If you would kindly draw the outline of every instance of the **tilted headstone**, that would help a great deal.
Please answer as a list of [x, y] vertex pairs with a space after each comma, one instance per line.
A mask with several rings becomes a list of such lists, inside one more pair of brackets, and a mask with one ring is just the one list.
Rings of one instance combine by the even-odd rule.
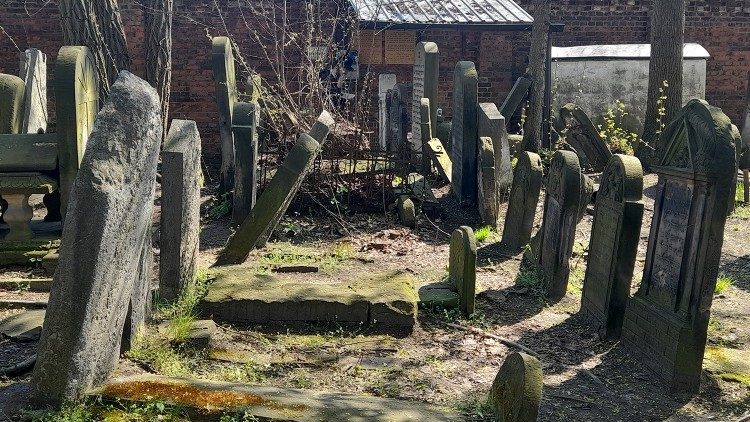
[[499, 420], [505, 422], [536, 422], [542, 397], [543, 383], [543, 374], [540, 361], [536, 358], [525, 353], [513, 352], [504, 361], [493, 382], [489, 396], [488, 403], [495, 412]]
[[71, 188], [86, 148], [87, 141], [99, 109], [99, 79], [95, 61], [91, 53], [87, 47], [75, 46], [65, 46], [60, 49], [55, 67], [56, 127], [58, 135], [58, 154], [60, 173], [61, 212], [64, 217], [66, 211]]
[[594, 322], [601, 337], [607, 339], [615, 339], [620, 337], [625, 309], [630, 292], [630, 288], [638, 246], [644, 207], [641, 201], [643, 186], [643, 170], [639, 160], [635, 157], [616, 154], [610, 161], [602, 174], [600, 187], [597, 194], [581, 303], [581, 312]]
[[162, 155], [162, 186], [160, 240], [160, 296], [167, 300], [174, 300], [185, 287], [194, 283], [199, 242], [200, 226], [201, 154], [201, 139], [196, 123], [192, 121], [174, 119], [164, 143]]
[[477, 196], [477, 159], [478, 137], [477, 121], [478, 107], [478, 75], [474, 63], [469, 61], [461, 61], [456, 64], [454, 76], [452, 135], [451, 149], [452, 175], [452, 187], [461, 204], [475, 204]]
[[[418, 43], [415, 47], [412, 88], [413, 92], [412, 101], [412, 135], [413, 151], [422, 152], [423, 139], [422, 132], [421, 98], [427, 98], [433, 110], [430, 110], [429, 120], [432, 122], [437, 122], [437, 101], [439, 65], [439, 51], [436, 43], [423, 41]], [[430, 139], [436, 136], [436, 132], [431, 128], [428, 139]]]
[[465, 315], [470, 315], [474, 312], [475, 304], [476, 280], [476, 260], [477, 254], [476, 239], [473, 230], [467, 226], [461, 226], [452, 233], [450, 246], [449, 269], [449, 275], [450, 279], [455, 285], [459, 294], [459, 308]]
[[480, 215], [484, 223], [497, 229], [499, 222], [500, 200], [495, 168], [496, 164], [493, 145], [493, 141], [491, 137], [481, 136], [479, 142], [479, 153], [477, 171], [478, 189], [477, 203]]
[[258, 130], [260, 107], [252, 103], [239, 102], [234, 106], [233, 128], [235, 147], [234, 183], [232, 214], [232, 224], [236, 226], [242, 223], [255, 204], [257, 194]]
[[238, 100], [235, 72], [235, 67], [232, 43], [228, 37], [221, 36], [212, 38], [212, 63], [216, 96], [219, 115], [219, 129], [221, 141], [221, 178], [220, 182], [221, 188], [224, 192], [230, 192], [234, 185], [234, 143], [232, 129], [233, 108]]
[[578, 154], [583, 167], [587, 167], [597, 172], [602, 171], [612, 156], [611, 152], [596, 128], [582, 109], [574, 104], [566, 104], [560, 111], [560, 120], [565, 123], [566, 128], [565, 133], [565, 140]]
[[622, 336], [628, 348], [641, 357], [641, 361], [674, 390], [698, 392], [712, 300], [718, 274], [725, 223], [736, 170], [736, 159], [730, 120], [721, 110], [701, 100], [691, 100], [676, 117], [674, 131], [662, 133], [661, 143], [665, 148], [659, 165], [652, 168], [659, 177], [644, 270], [640, 287], [627, 304]]
[[506, 125], [509, 124], [520, 105], [527, 97], [529, 89], [531, 86], [531, 80], [520, 76], [517, 80], [500, 108], [500, 112], [506, 119]]
[[556, 300], [562, 298], [566, 293], [570, 269], [570, 259], [575, 238], [575, 231], [578, 220], [578, 214], [581, 195], [581, 170], [577, 155], [571, 151], [557, 150], [554, 155], [551, 162], [547, 181], [543, 221], [540, 233], [539, 263], [543, 273], [547, 297]]
[[433, 137], [428, 139], [426, 130], [429, 126], [431, 134], [434, 127], [434, 122], [429, 119], [431, 112], [431, 106], [428, 98], [421, 98], [420, 109], [423, 129], [422, 133], [423, 151], [425, 162], [425, 169], [430, 167], [429, 161], [431, 161], [437, 169], [439, 173], [446, 181], [450, 182], [452, 174], [452, 165], [449, 156], [442, 143], [439, 138]]
[[47, 131], [48, 118], [47, 103], [47, 56], [37, 49], [28, 49], [23, 53], [21, 53], [20, 68], [20, 76], [24, 81], [26, 88], [24, 99], [24, 110], [22, 122], [21, 133], [43, 133]]
[[388, 91], [394, 89], [396, 85], [396, 74], [380, 74], [379, 77], [378, 89], [379, 109], [379, 116], [378, 120], [379, 124], [379, 145], [382, 150], [386, 150], [388, 145], [388, 134], [390, 129], [389, 116], [387, 104], [387, 99]]
[[[272, 178], [248, 216], [228, 241], [214, 265], [221, 265], [238, 264], [244, 262], [252, 248], [264, 246], [276, 226], [283, 216], [313, 164], [321, 148], [321, 144], [308, 134], [302, 134]], [[330, 115], [324, 111], [311, 132], [321, 139], [325, 139], [325, 122], [330, 122]]]
[[503, 245], [512, 250], [517, 250], [529, 244], [541, 188], [543, 175], [543, 170], [540, 156], [535, 153], [525, 151], [520, 153], [516, 166], [504, 224], [502, 240]]
[[23, 80], [13, 75], [5, 74], [0, 74], [0, 134], [16, 134], [20, 133], [22, 125], [25, 88]]
[[109, 377], [117, 362], [127, 313], [142, 267], [142, 250], [151, 228], [156, 175], [162, 132], [159, 96], [147, 82], [123, 70], [111, 88], [109, 97], [97, 118], [80, 168], [73, 184], [61, 242], [59, 261], [51, 291], [43, 330], [37, 351], [38, 356], [31, 383], [35, 403], [56, 403], [79, 399], [88, 391]]

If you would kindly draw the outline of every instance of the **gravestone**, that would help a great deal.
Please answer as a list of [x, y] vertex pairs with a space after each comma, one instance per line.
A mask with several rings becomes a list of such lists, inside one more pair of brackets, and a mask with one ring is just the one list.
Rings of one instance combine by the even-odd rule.
[[478, 103], [478, 76], [474, 63], [469, 61], [461, 61], [456, 64], [454, 75], [452, 135], [451, 150], [452, 174], [452, 188], [461, 204], [475, 204], [477, 196], [477, 159], [478, 137], [477, 121]]
[[525, 151], [520, 153], [514, 173], [513, 183], [508, 204], [508, 209], [505, 219], [503, 231], [502, 242], [506, 247], [512, 250], [517, 250], [529, 244], [541, 188], [543, 173], [541, 158], [535, 153]]
[[551, 162], [547, 181], [543, 221], [540, 231], [540, 246], [538, 260], [544, 276], [546, 294], [549, 299], [556, 300], [562, 298], [566, 293], [570, 269], [570, 259], [575, 238], [575, 231], [578, 220], [578, 214], [581, 197], [581, 170], [577, 155], [571, 151], [557, 150], [554, 155]]
[[257, 104], [240, 102], [235, 104], [232, 128], [234, 135], [235, 151], [233, 204], [232, 209], [232, 225], [236, 226], [242, 223], [255, 204], [257, 192], [258, 131], [260, 108]]
[[[413, 151], [421, 152], [423, 143], [422, 128], [423, 121], [420, 108], [422, 98], [426, 98], [433, 109], [430, 112], [429, 119], [432, 123], [437, 121], [437, 101], [439, 65], [439, 51], [436, 43], [422, 41], [415, 46], [412, 89], [413, 91], [412, 100], [412, 147]], [[430, 139], [436, 136], [436, 132], [432, 128], [427, 139]]]
[[23, 80], [13, 75], [4, 74], [0, 74], [0, 134], [16, 134], [20, 133], [22, 125], [25, 88]]
[[387, 105], [387, 101], [388, 91], [394, 89], [396, 85], [396, 74], [380, 74], [379, 77], [378, 89], [379, 109], [379, 116], [378, 120], [379, 124], [379, 145], [382, 150], [386, 150], [388, 145], [388, 134], [390, 129], [389, 116]]
[[417, 222], [417, 217], [416, 208], [413, 200], [407, 195], [399, 195], [397, 202], [397, 210], [400, 220], [402, 224], [408, 227], [415, 227]]
[[221, 153], [222, 159], [221, 164], [220, 185], [223, 192], [230, 192], [234, 185], [234, 143], [232, 129], [233, 108], [238, 99], [236, 83], [234, 58], [231, 40], [227, 37], [220, 36], [212, 38], [212, 64], [214, 76], [214, 83], [219, 114], [219, 129], [221, 141]]
[[730, 119], [720, 110], [701, 100], [690, 100], [670, 125], [674, 130], [662, 132], [660, 143], [666, 147], [658, 165], [651, 168], [659, 177], [655, 199], [653, 216], [641, 285], [627, 305], [622, 336], [629, 349], [635, 354], [673, 390], [698, 392], [711, 305], [719, 267], [725, 222], [736, 170], [736, 158]]
[[531, 86], [531, 80], [524, 77], [517, 78], [517, 80], [500, 108], [500, 114], [506, 118], [506, 125], [509, 124], [520, 105], [527, 97], [529, 89]]
[[475, 304], [476, 280], [476, 260], [477, 254], [476, 239], [473, 231], [470, 227], [462, 226], [452, 233], [450, 246], [449, 267], [449, 276], [459, 293], [459, 308], [466, 315], [470, 315], [474, 312]]
[[[302, 134], [285, 159], [267, 186], [248, 216], [229, 239], [214, 265], [217, 266], [243, 263], [253, 247], [263, 247], [266, 243], [272, 232], [284, 214], [312, 166], [321, 148], [321, 144], [308, 134]], [[330, 115], [324, 111], [311, 131], [317, 138], [326, 139], [325, 128], [331, 121]]]
[[142, 249], [151, 228], [156, 175], [162, 130], [159, 98], [155, 90], [146, 82], [123, 70], [113, 85], [108, 99], [97, 117], [85, 156], [72, 188], [60, 249], [60, 256], [51, 291], [31, 384], [35, 403], [54, 404], [81, 398], [83, 394], [109, 377], [117, 362], [126, 316], [142, 265]]
[[162, 190], [160, 240], [160, 296], [167, 300], [174, 300], [185, 287], [193, 283], [195, 277], [200, 231], [200, 195], [202, 175], [201, 170], [201, 138], [195, 121], [173, 119], [166, 138], [162, 154]]
[[477, 191], [477, 202], [480, 215], [484, 224], [492, 226], [494, 230], [498, 228], [499, 222], [500, 201], [495, 169], [496, 163], [492, 138], [483, 136], [479, 139], [479, 153], [477, 169], [477, 178], [478, 182]]
[[149, 227], [143, 240], [139, 255], [137, 276], [133, 287], [123, 328], [120, 347], [120, 354], [123, 354], [132, 349], [135, 340], [144, 328], [147, 320], [151, 315], [153, 300], [153, 291], [151, 287], [151, 282], [154, 264], [153, 241], [152, 229]]
[[513, 352], [504, 361], [493, 382], [490, 392], [488, 402], [500, 421], [507, 422], [536, 422], [542, 397], [543, 383], [543, 374], [540, 361], [536, 358], [525, 353]]
[[491, 137], [494, 150], [496, 178], [499, 191], [505, 192], [512, 186], [512, 170], [510, 150], [506, 128], [506, 119], [501, 115], [496, 106], [492, 103], [480, 103], [478, 113], [478, 137]]
[[24, 82], [26, 88], [24, 98], [24, 109], [22, 121], [21, 133], [43, 133], [47, 131], [48, 116], [47, 105], [47, 56], [37, 49], [28, 49], [23, 53], [21, 53], [20, 68], [20, 75]]
[[[73, 46], [65, 46], [60, 49], [55, 68], [55, 90], [56, 104], [65, 104], [65, 107], [56, 107], [56, 129], [58, 136], [58, 155], [60, 171], [59, 187], [61, 198], [61, 212], [64, 217], [71, 188], [86, 148], [87, 141], [99, 109], [99, 78], [94, 58], [87, 47]], [[75, 106], [66, 106], [70, 104]]]
[[594, 322], [601, 337], [605, 339], [615, 339], [620, 337], [623, 318], [629, 294], [640, 234], [644, 206], [641, 201], [643, 186], [643, 170], [639, 160], [635, 157], [616, 154], [610, 161], [602, 174], [600, 187], [597, 194], [581, 303], [581, 312]]
[[576, 151], [583, 166], [591, 169], [596, 172], [601, 172], [607, 164], [612, 155], [606, 143], [601, 137], [599, 132], [582, 109], [574, 104], [566, 104], [560, 111], [560, 121], [565, 123], [565, 141]]
[[406, 145], [409, 126], [408, 121], [409, 119], [404, 101], [406, 88], [398, 83], [394, 88], [388, 91], [386, 100], [386, 104], [388, 115], [387, 119], [389, 124], [388, 130], [387, 147], [389, 151], [401, 151]]
[[428, 98], [422, 98], [420, 106], [423, 132], [422, 130], [423, 153], [426, 158], [426, 163], [425, 168], [429, 168], [431, 161], [437, 169], [439, 174], [450, 183], [452, 172], [452, 164], [449, 156], [442, 143], [439, 138], [433, 137], [428, 139], [426, 131], [428, 126], [432, 133], [434, 126], [434, 121], [428, 120], [431, 113], [431, 106]]

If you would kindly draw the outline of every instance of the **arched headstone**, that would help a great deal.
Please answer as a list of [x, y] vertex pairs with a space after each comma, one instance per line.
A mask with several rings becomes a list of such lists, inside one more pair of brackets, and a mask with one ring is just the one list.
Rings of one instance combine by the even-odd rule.
[[498, 420], [505, 422], [536, 422], [542, 396], [543, 384], [543, 375], [540, 361], [536, 358], [523, 353], [514, 352], [507, 357], [498, 372], [491, 388], [488, 402], [498, 416]]
[[541, 158], [534, 152], [520, 152], [514, 173], [512, 186], [503, 231], [502, 243], [510, 249], [517, 250], [529, 244], [541, 188], [543, 173]]
[[16, 134], [20, 132], [22, 123], [23, 113], [23, 105], [25, 89], [24, 81], [17, 76], [6, 74], [0, 74], [0, 134]]
[[612, 154], [607, 145], [601, 137], [598, 131], [584, 111], [575, 104], [566, 104], [560, 111], [560, 120], [565, 123], [566, 128], [565, 137], [565, 141], [576, 150], [583, 166], [598, 172], [603, 170], [612, 156]]

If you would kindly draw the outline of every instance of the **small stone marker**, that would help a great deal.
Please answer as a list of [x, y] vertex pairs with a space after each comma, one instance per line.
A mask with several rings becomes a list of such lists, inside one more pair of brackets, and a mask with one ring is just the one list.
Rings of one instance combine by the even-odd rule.
[[37, 49], [28, 49], [23, 53], [21, 53], [20, 68], [20, 75], [24, 82], [26, 88], [24, 98], [24, 109], [20, 133], [45, 133], [47, 129], [48, 118], [47, 101], [47, 56]]
[[13, 75], [5, 74], [0, 74], [0, 134], [16, 134], [20, 133], [22, 125], [25, 88], [23, 80]]
[[625, 309], [630, 292], [630, 288], [639, 240], [644, 207], [641, 201], [643, 186], [643, 171], [639, 160], [635, 157], [616, 154], [612, 157], [602, 176], [600, 188], [597, 194], [581, 303], [581, 312], [595, 322], [600, 336], [606, 339], [615, 339], [620, 337]]
[[500, 108], [500, 114], [506, 118], [506, 124], [508, 124], [516, 112], [519, 106], [527, 96], [531, 84], [531, 80], [520, 76], [517, 80]]
[[417, 222], [416, 211], [415, 205], [411, 198], [407, 195], [400, 195], [397, 201], [397, 207], [399, 218], [402, 224], [408, 227], [415, 227]]
[[691, 100], [662, 134], [662, 144], [666, 146], [659, 166], [652, 167], [659, 177], [642, 281], [637, 293], [628, 301], [623, 328], [622, 337], [628, 348], [635, 354], [671, 388], [678, 391], [698, 392], [711, 306], [719, 267], [727, 212], [736, 173], [736, 158], [730, 119], [719, 109], [701, 100]]
[[234, 134], [235, 150], [233, 205], [232, 210], [232, 224], [236, 226], [241, 224], [255, 205], [257, 192], [258, 132], [260, 109], [256, 104], [240, 102], [235, 105], [232, 129]]
[[[214, 265], [221, 265], [238, 264], [244, 262], [252, 248], [264, 246], [277, 224], [283, 216], [302, 183], [305, 177], [310, 170], [320, 150], [320, 143], [307, 134], [302, 134], [258, 200], [255, 206], [230, 239]], [[311, 133], [320, 138], [325, 139], [327, 132], [324, 136], [325, 128], [331, 121], [329, 113], [324, 112], [319, 118]]]
[[452, 187], [459, 201], [463, 205], [476, 203], [477, 193], [477, 157], [478, 135], [477, 123], [478, 101], [478, 75], [474, 63], [469, 61], [461, 61], [456, 64], [454, 75], [452, 135], [451, 150], [452, 174]]
[[578, 220], [578, 213], [581, 196], [581, 171], [577, 155], [571, 151], [557, 150], [553, 156], [550, 166], [545, 201], [543, 222], [540, 231], [539, 263], [544, 275], [545, 284], [547, 297], [556, 300], [562, 298], [566, 293], [570, 268], [570, 259], [575, 238], [575, 231]]
[[499, 212], [500, 208], [498, 187], [495, 169], [495, 158], [492, 138], [481, 136], [479, 143], [479, 156], [477, 169], [478, 189], [478, 199], [477, 201], [480, 215], [484, 223], [491, 226], [496, 229], [499, 224]]
[[141, 251], [151, 227], [156, 174], [162, 131], [159, 96], [150, 84], [123, 70], [111, 89], [110, 95], [96, 121], [84, 159], [73, 186], [60, 248], [60, 258], [51, 291], [44, 326], [38, 348], [38, 357], [31, 383], [35, 402], [56, 404], [81, 398], [83, 394], [109, 377], [118, 359], [125, 320], [142, 263]]
[[160, 297], [170, 301], [176, 299], [184, 287], [194, 283], [199, 242], [200, 223], [201, 155], [201, 139], [195, 121], [174, 119], [166, 138], [162, 154], [162, 187], [160, 253]]
[[459, 294], [459, 308], [465, 315], [470, 315], [474, 312], [476, 287], [476, 260], [477, 254], [476, 239], [473, 231], [470, 227], [462, 226], [452, 233], [450, 246], [449, 269], [449, 276], [451, 280], [455, 285]]
[[502, 242], [506, 247], [512, 250], [517, 250], [529, 244], [541, 188], [543, 173], [541, 158], [535, 153], [523, 151], [519, 154], [508, 204], [508, 209], [505, 219], [503, 231]]
[[235, 72], [235, 67], [232, 43], [228, 37], [221, 36], [212, 38], [212, 64], [214, 76], [214, 83], [219, 114], [219, 126], [221, 141], [221, 151], [222, 155], [220, 184], [223, 192], [229, 192], [233, 189], [234, 181], [234, 143], [232, 129], [233, 108], [238, 99]]
[[[436, 43], [422, 41], [415, 46], [412, 89], [413, 91], [412, 102], [412, 144], [413, 151], [421, 152], [424, 137], [422, 133], [422, 125], [424, 120], [421, 111], [421, 99], [425, 97], [434, 108], [427, 117], [430, 122], [437, 122], [437, 101], [439, 65], [439, 51]], [[437, 135], [431, 127], [430, 132], [427, 136], [427, 139], [431, 139]]]
[[543, 374], [540, 362], [537, 358], [520, 352], [512, 352], [505, 360], [494, 380], [489, 396], [488, 402], [495, 412], [500, 421], [507, 422], [536, 422], [542, 397], [543, 383]]
[[599, 132], [582, 109], [574, 104], [566, 104], [560, 111], [560, 120], [566, 124], [565, 141], [575, 149], [579, 156], [584, 167], [589, 167], [597, 172], [602, 171], [613, 154], [599, 134]]
[[386, 150], [388, 146], [388, 135], [390, 128], [388, 109], [387, 102], [388, 91], [394, 89], [396, 85], [396, 74], [380, 74], [379, 77], [378, 89], [379, 109], [379, 142], [381, 150]]

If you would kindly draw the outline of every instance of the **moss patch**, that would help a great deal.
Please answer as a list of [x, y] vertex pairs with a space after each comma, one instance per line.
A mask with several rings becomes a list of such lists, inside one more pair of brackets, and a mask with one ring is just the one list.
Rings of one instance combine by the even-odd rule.
[[711, 346], [705, 348], [704, 361], [704, 369], [719, 378], [729, 381], [739, 382], [750, 387], [750, 351]]

